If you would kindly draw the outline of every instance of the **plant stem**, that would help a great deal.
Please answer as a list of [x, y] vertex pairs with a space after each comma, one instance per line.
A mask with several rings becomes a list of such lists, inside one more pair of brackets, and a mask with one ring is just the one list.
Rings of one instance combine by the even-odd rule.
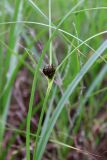
[[[51, 38], [52, 34], [51, 21], [51, 0], [49, 0], [49, 40]], [[49, 49], [50, 59], [50, 66], [52, 63], [52, 42], [51, 40]]]
[[46, 106], [47, 102], [52, 86], [53, 82], [53, 78], [52, 80], [48, 80], [48, 87], [46, 92], [46, 96], [45, 97], [43, 106], [40, 117], [37, 131], [35, 144], [36, 146], [34, 150], [34, 153], [33, 160], [36, 160], [36, 150], [38, 142], [40, 131], [41, 131], [41, 127], [43, 119], [44, 114], [46, 110], [46, 108], [47, 104]]

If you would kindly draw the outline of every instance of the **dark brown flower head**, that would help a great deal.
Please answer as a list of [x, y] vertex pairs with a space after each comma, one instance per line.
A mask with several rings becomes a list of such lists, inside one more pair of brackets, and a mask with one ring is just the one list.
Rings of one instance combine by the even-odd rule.
[[48, 65], [43, 68], [43, 72], [45, 75], [46, 76], [50, 79], [52, 79], [55, 73], [55, 67], [52, 65]]

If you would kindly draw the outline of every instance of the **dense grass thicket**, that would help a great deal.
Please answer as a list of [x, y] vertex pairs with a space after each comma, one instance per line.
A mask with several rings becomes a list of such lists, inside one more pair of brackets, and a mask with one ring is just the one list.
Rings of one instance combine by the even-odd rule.
[[107, 160], [107, 73], [107, 0], [22, 0], [0, 0], [0, 160], [81, 160], [91, 160], [95, 159], [100, 160]]

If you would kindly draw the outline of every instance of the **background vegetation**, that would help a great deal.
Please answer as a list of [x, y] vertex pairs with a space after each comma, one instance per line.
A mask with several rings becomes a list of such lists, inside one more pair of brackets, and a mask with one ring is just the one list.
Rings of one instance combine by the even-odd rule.
[[[80, 160], [78, 159], [87, 160], [98, 159], [107, 160], [107, 93], [106, 95], [107, 87], [106, 88], [107, 80], [107, 58], [106, 53], [107, 49], [107, 4], [106, 0], [54, 0], [13, 0], [1, 0], [0, 3], [0, 159], [3, 160], [42, 160]], [[52, 63], [56, 70], [55, 75], [51, 80], [43, 74], [43, 68], [47, 65], [51, 65]]]

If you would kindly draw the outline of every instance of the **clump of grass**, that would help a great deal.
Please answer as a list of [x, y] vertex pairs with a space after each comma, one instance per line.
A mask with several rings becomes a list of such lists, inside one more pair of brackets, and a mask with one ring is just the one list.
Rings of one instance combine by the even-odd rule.
[[[103, 80], [107, 70], [105, 57], [101, 55], [107, 50], [107, 40], [105, 40], [103, 35], [107, 34], [105, 22], [106, 18], [104, 17], [107, 7], [104, 0], [101, 5], [99, 2], [90, 2], [83, 0], [70, 2], [72, 1], [58, 0], [56, 3], [50, 0], [48, 2], [37, 1], [36, 3], [31, 0], [25, 1], [24, 0], [20, 1], [16, 0], [13, 4], [7, 0], [7, 1], [2, 4], [4, 8], [1, 12], [3, 16], [0, 17], [2, 30], [3, 34], [0, 34], [0, 45], [1, 43], [0, 52], [1, 56], [0, 63], [0, 99], [1, 103], [0, 122], [1, 129], [0, 136], [0, 146], [3, 142], [3, 138], [6, 128], [5, 126], [11, 104], [13, 88], [13, 85], [19, 71], [22, 66], [27, 68], [32, 73], [33, 79], [29, 103], [28, 114], [26, 118], [20, 126], [19, 129], [13, 129], [16, 133], [15, 138], [22, 133], [26, 139], [26, 160], [31, 160], [31, 140], [33, 140], [33, 160], [42, 160], [48, 141], [62, 147], [56, 147], [57, 153], [57, 158], [66, 160], [69, 149], [73, 149], [90, 156], [98, 156], [73, 146], [74, 142], [74, 138], [81, 129], [87, 137], [93, 136], [84, 124], [87, 118], [90, 120], [87, 126], [91, 126], [95, 117], [100, 110], [101, 106], [104, 106], [107, 98], [106, 94], [100, 104], [98, 97], [95, 101], [94, 95], [99, 94], [104, 92], [106, 88], [104, 86], [104, 90], [100, 89]], [[35, 129], [35, 133], [31, 133], [31, 120], [35, 112], [38, 114], [38, 110], [40, 111], [37, 129]], [[39, 109], [34, 109], [34, 105], [35, 93], [37, 89], [40, 94], [41, 103], [37, 106]], [[34, 44], [41, 40], [44, 48], [40, 54]], [[22, 36], [27, 46], [23, 46], [23, 53], [20, 54], [19, 46]], [[41, 76], [40, 71], [47, 64], [49, 66], [42, 71], [46, 74], [47, 85], [44, 81], [44, 75]], [[68, 134], [67, 138], [57, 134], [56, 130], [53, 129], [56, 125], [57, 130]], [[71, 118], [70, 113], [74, 109], [76, 114]], [[80, 88], [84, 86], [84, 82], [86, 86], [86, 91]], [[88, 100], [88, 114], [85, 105]], [[22, 131], [22, 130], [26, 122], [26, 131]], [[68, 137], [72, 134], [73, 138], [68, 141]], [[96, 61], [99, 57], [101, 60], [101, 64]], [[96, 109], [96, 100], [99, 105], [98, 109]], [[6, 154], [11, 145], [6, 148]], [[1, 160], [5, 156], [1, 153]], [[99, 21], [95, 23], [96, 17]], [[31, 63], [25, 59], [29, 58]], [[96, 88], [99, 90], [93, 93]], [[76, 102], [76, 107], [72, 108]], [[46, 55], [48, 60], [45, 62]], [[61, 13], [67, 13], [63, 16]], [[10, 28], [7, 31], [8, 24]], [[6, 31], [10, 33], [7, 36]], [[2, 64], [5, 59], [5, 65]], [[7, 51], [3, 51], [5, 47]], [[102, 64], [100, 74], [99, 71]], [[4, 10], [7, 6], [7, 11]], [[57, 67], [54, 69], [54, 64]], [[7, 16], [8, 12], [10, 16]], [[103, 68], [103, 62], [105, 65]], [[41, 83], [38, 83], [38, 79]], [[81, 95], [81, 89], [83, 93]], [[53, 9], [56, 8], [56, 11]], [[84, 115], [87, 114], [87, 117]], [[63, 145], [64, 149], [62, 149]]]

